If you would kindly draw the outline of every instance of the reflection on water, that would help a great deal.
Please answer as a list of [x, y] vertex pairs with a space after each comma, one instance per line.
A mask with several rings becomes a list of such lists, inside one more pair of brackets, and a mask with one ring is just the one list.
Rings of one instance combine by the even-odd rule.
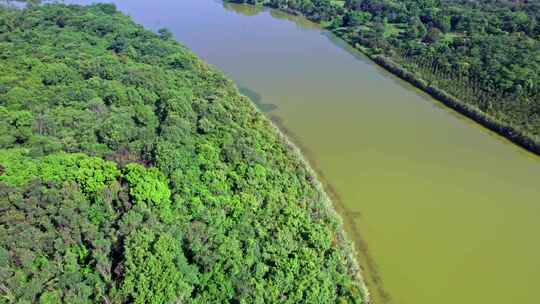
[[251, 99], [252, 102], [256, 105], [259, 110], [266, 113], [276, 109], [277, 105], [269, 103], [264, 103], [260, 94], [246, 87], [243, 87], [239, 85], [238, 86], [240, 93], [246, 96]]
[[321, 28], [319, 25], [307, 19], [297, 16], [289, 14], [279, 10], [270, 10], [269, 12], [271, 16], [277, 19], [290, 21], [297, 25], [299, 29], [316, 29], [320, 30]]
[[263, 10], [262, 6], [258, 6], [243, 4], [234, 4], [226, 2], [222, 2], [223, 6], [226, 10], [230, 11], [234, 11], [236, 13], [246, 16], [255, 16], [262, 12]]

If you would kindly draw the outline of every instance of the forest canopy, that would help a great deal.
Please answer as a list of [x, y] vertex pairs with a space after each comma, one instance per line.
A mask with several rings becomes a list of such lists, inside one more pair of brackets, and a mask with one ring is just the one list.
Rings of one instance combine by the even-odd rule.
[[336, 216], [313, 174], [296, 152], [225, 76], [200, 60], [172, 39], [170, 31], [149, 32], [109, 4], [98, 4], [86, 7], [60, 4], [31, 5], [24, 10], [0, 6], [0, 203], [0, 303], [335, 303], [362, 303], [364, 298], [355, 263]]

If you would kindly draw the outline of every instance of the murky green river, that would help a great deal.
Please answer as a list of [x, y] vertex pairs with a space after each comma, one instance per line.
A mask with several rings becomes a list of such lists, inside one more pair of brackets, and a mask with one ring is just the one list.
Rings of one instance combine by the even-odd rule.
[[[233, 6], [210, 0], [169, 0], [149, 1], [117, 0], [117, 6], [137, 21], [152, 29], [168, 27], [177, 38], [203, 58], [223, 70], [300, 146], [323, 179], [345, 221], [348, 234], [354, 241], [375, 303], [425, 304], [468, 303], [506, 304], [510, 303], [531, 304], [540, 302], [540, 296], [536, 294], [540, 279], [540, 158], [526, 152], [453, 112], [374, 65], [365, 58], [310, 22], [274, 11], [258, 10], [248, 6]], [[89, 3], [94, 1], [75, 0], [67, 2]]]

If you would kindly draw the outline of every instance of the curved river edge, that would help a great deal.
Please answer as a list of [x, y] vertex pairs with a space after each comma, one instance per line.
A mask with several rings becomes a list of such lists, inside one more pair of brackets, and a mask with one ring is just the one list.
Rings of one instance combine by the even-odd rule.
[[[336, 220], [337, 226], [335, 230], [336, 242], [337, 246], [343, 253], [346, 259], [346, 265], [350, 276], [355, 280], [359, 287], [362, 295], [362, 304], [374, 304], [371, 300], [370, 293], [363, 275], [363, 271], [359, 264], [357, 259], [358, 255], [355, 249], [355, 244], [350, 240], [345, 231], [344, 221], [340, 214], [347, 214], [346, 212], [340, 213], [335, 209], [346, 210], [342, 204], [335, 204], [331, 197], [339, 200], [337, 194], [323, 176], [319, 174], [320, 170], [314, 170], [309, 160], [309, 156], [304, 153], [293, 141], [294, 134], [289, 132], [278, 117], [265, 115], [254, 100], [240, 91], [238, 85], [218, 68], [205, 61], [193, 53], [196, 57], [200, 59], [202, 64], [208, 65], [211, 69], [222, 73], [227, 80], [231, 82], [231, 86], [235, 88], [238, 95], [244, 98], [247, 105], [252, 108], [253, 113], [257, 114], [267, 123], [267, 127], [274, 131], [280, 144], [286, 148], [292, 157], [296, 158], [304, 167], [309, 175], [313, 178], [311, 183], [316, 190], [324, 205], [324, 210], [332, 218]], [[368, 266], [370, 272], [376, 270], [372, 260], [368, 258]], [[358, 231], [353, 231], [357, 240], [361, 239]], [[366, 249], [363, 256], [368, 257]], [[19, 8], [24, 8], [24, 4], [16, 7]], [[358, 248], [368, 248], [363, 245]], [[379, 293], [382, 293], [382, 288], [379, 288]], [[4, 1], [0, 0], [0, 6]]]
[[370, 294], [360, 266], [356, 258], [358, 255], [355, 249], [354, 243], [347, 237], [342, 216], [335, 210], [338, 208], [345, 208], [339, 204], [337, 204], [330, 198], [335, 196], [335, 191], [326, 192], [324, 184], [324, 178], [312, 166], [304, 150], [300, 148], [294, 143], [293, 134], [287, 132], [287, 130], [280, 122], [280, 118], [265, 115], [250, 98], [239, 91], [237, 85], [233, 84], [238, 89], [238, 94], [243, 96], [254, 112], [259, 114], [267, 123], [269, 128], [273, 129], [276, 133], [280, 142], [288, 149], [292, 156], [298, 159], [306, 169], [309, 174], [314, 177], [312, 183], [320, 196], [329, 215], [337, 220], [338, 226], [335, 232], [338, 245], [345, 255], [348, 268], [352, 277], [358, 282], [363, 296], [362, 300], [364, 304], [372, 304]]
[[[333, 217], [338, 219], [342, 226], [340, 230], [340, 245], [347, 255], [349, 260], [350, 267], [356, 270], [356, 278], [360, 283], [365, 296], [365, 300], [367, 304], [373, 304], [374, 298], [380, 298], [386, 303], [392, 298], [385, 288], [376, 263], [369, 251], [368, 243], [364, 240], [361, 232], [354, 224], [353, 214], [359, 214], [359, 212], [350, 212], [343, 202], [338, 192], [330, 182], [322, 170], [318, 166], [314, 156], [310, 149], [304, 145], [297, 135], [287, 127], [282, 118], [276, 115], [268, 114], [267, 116], [272, 125], [294, 151], [308, 169], [308, 171], [316, 177], [316, 186], [323, 196], [327, 206], [327, 210], [332, 213]], [[377, 297], [372, 297], [370, 291], [375, 292]], [[347, 234], [351, 236], [354, 242], [347, 238]]]
[[[359, 51], [372, 61], [389, 72], [425, 92], [436, 100], [459, 113], [467, 117], [488, 129], [498, 134], [519, 146], [535, 154], [540, 156], [540, 137], [526, 132], [513, 124], [503, 121], [485, 113], [477, 107], [468, 103], [438, 87], [429, 83], [419, 75], [398, 64], [391, 59], [382, 55], [376, 54], [374, 50], [368, 47], [351, 41], [338, 32], [329, 30], [329, 32], [346, 42], [350, 46]], [[305, 16], [302, 12], [297, 10], [276, 8], [266, 4], [262, 5], [271, 9], [275, 9], [292, 15], [301, 16], [320, 25], [324, 29], [326, 28], [317, 20]], [[227, 2], [235, 3], [235, 0], [223, 0]], [[246, 5], [256, 6], [254, 5], [246, 3]]]
[[529, 134], [512, 124], [500, 120], [487, 114], [476, 107], [467, 103], [443, 90], [429, 83], [415, 73], [409, 71], [405, 68], [399, 65], [387, 57], [380, 55], [372, 55], [365, 51], [363, 47], [356, 45], [355, 48], [361, 51], [377, 64], [393, 74], [406, 81], [425, 92], [435, 99], [452, 109], [476, 122], [490, 130], [495, 132], [527, 150], [540, 156], [540, 139], [536, 136]]

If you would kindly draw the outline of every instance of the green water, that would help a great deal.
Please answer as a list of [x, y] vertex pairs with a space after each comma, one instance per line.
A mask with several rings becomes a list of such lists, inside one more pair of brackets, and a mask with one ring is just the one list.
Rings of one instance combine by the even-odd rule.
[[[526, 152], [438, 104], [430, 98], [382, 70], [310, 22], [281, 13], [207, 0], [180, 0], [134, 1], [114, 1], [119, 8], [152, 29], [167, 27], [184, 43], [204, 59], [226, 72], [302, 149], [325, 182], [345, 222], [349, 237], [354, 241], [375, 303], [425, 304], [468, 303], [506, 304], [510, 303], [531, 304], [540, 302], [535, 288], [540, 285], [540, 242], [536, 235], [540, 229], [540, 158]], [[68, 1], [88, 4], [93, 1]]]

